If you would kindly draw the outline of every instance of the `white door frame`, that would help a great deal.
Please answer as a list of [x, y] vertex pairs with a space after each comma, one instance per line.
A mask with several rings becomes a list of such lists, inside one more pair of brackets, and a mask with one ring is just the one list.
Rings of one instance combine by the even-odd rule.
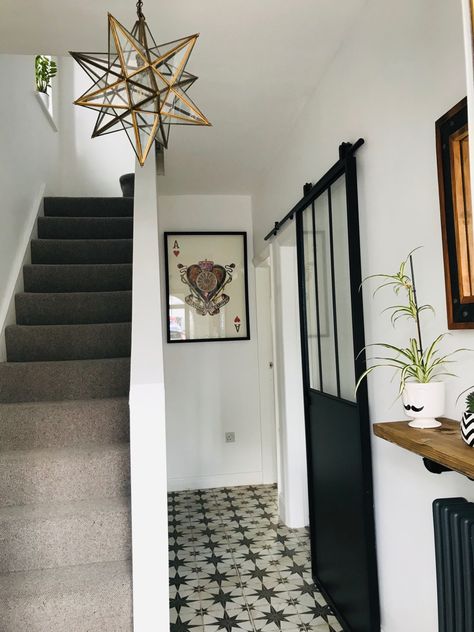
[[301, 341], [300, 336], [297, 258], [295, 225], [291, 222], [272, 242], [270, 249], [271, 254], [273, 319], [274, 329], [274, 345], [277, 425], [278, 429], [279, 501], [280, 518], [288, 527], [299, 528], [309, 524], [309, 511], [306, 448], [305, 423], [302, 374]]

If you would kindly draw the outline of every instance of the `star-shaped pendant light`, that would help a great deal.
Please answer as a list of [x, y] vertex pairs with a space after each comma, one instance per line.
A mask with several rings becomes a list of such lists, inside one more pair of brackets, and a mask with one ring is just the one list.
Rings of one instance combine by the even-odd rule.
[[174, 124], [210, 126], [209, 121], [193, 102], [186, 92], [198, 78], [185, 70], [189, 58], [198, 37], [198, 33], [157, 47], [142, 12], [142, 1], [138, 0], [137, 7], [138, 18], [132, 30], [128, 30], [108, 13], [109, 44], [107, 53], [70, 53], [94, 82], [93, 86], [73, 103], [99, 111], [92, 137], [125, 130], [142, 167], [154, 141], [167, 148], [170, 126]]

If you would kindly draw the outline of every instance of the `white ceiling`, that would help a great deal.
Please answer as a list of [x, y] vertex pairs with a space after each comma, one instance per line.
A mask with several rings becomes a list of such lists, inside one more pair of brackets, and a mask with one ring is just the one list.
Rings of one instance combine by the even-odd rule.
[[[144, 0], [144, 13], [157, 42], [164, 42], [197, 32], [201, 35], [190, 59], [188, 70], [200, 77], [189, 93], [213, 124], [212, 128], [173, 127], [166, 157], [166, 193], [251, 193], [261, 173], [276, 152], [283, 151], [295, 121], [325, 68], [341, 44], [354, 19], [366, 0], [177, 0]], [[69, 51], [102, 51], [107, 49], [107, 11], [130, 29], [135, 19], [135, 0], [0, 0], [0, 52], [7, 53], [64, 55]]]

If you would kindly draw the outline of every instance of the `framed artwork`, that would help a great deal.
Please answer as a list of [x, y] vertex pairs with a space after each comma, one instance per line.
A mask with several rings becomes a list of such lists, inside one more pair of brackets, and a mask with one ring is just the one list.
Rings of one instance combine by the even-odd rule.
[[242, 340], [250, 340], [248, 297], [247, 246], [245, 232], [168, 232], [164, 234], [165, 244], [167, 311], [167, 339], [169, 343]]

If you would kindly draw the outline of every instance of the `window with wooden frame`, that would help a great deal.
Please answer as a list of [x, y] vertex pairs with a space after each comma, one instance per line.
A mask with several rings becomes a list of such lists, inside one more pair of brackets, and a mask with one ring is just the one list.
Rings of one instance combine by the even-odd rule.
[[448, 325], [450, 329], [474, 328], [474, 226], [472, 210], [469, 156], [469, 136], [467, 118], [467, 99], [464, 99], [436, 122], [436, 130], [439, 188], [444, 257]]

